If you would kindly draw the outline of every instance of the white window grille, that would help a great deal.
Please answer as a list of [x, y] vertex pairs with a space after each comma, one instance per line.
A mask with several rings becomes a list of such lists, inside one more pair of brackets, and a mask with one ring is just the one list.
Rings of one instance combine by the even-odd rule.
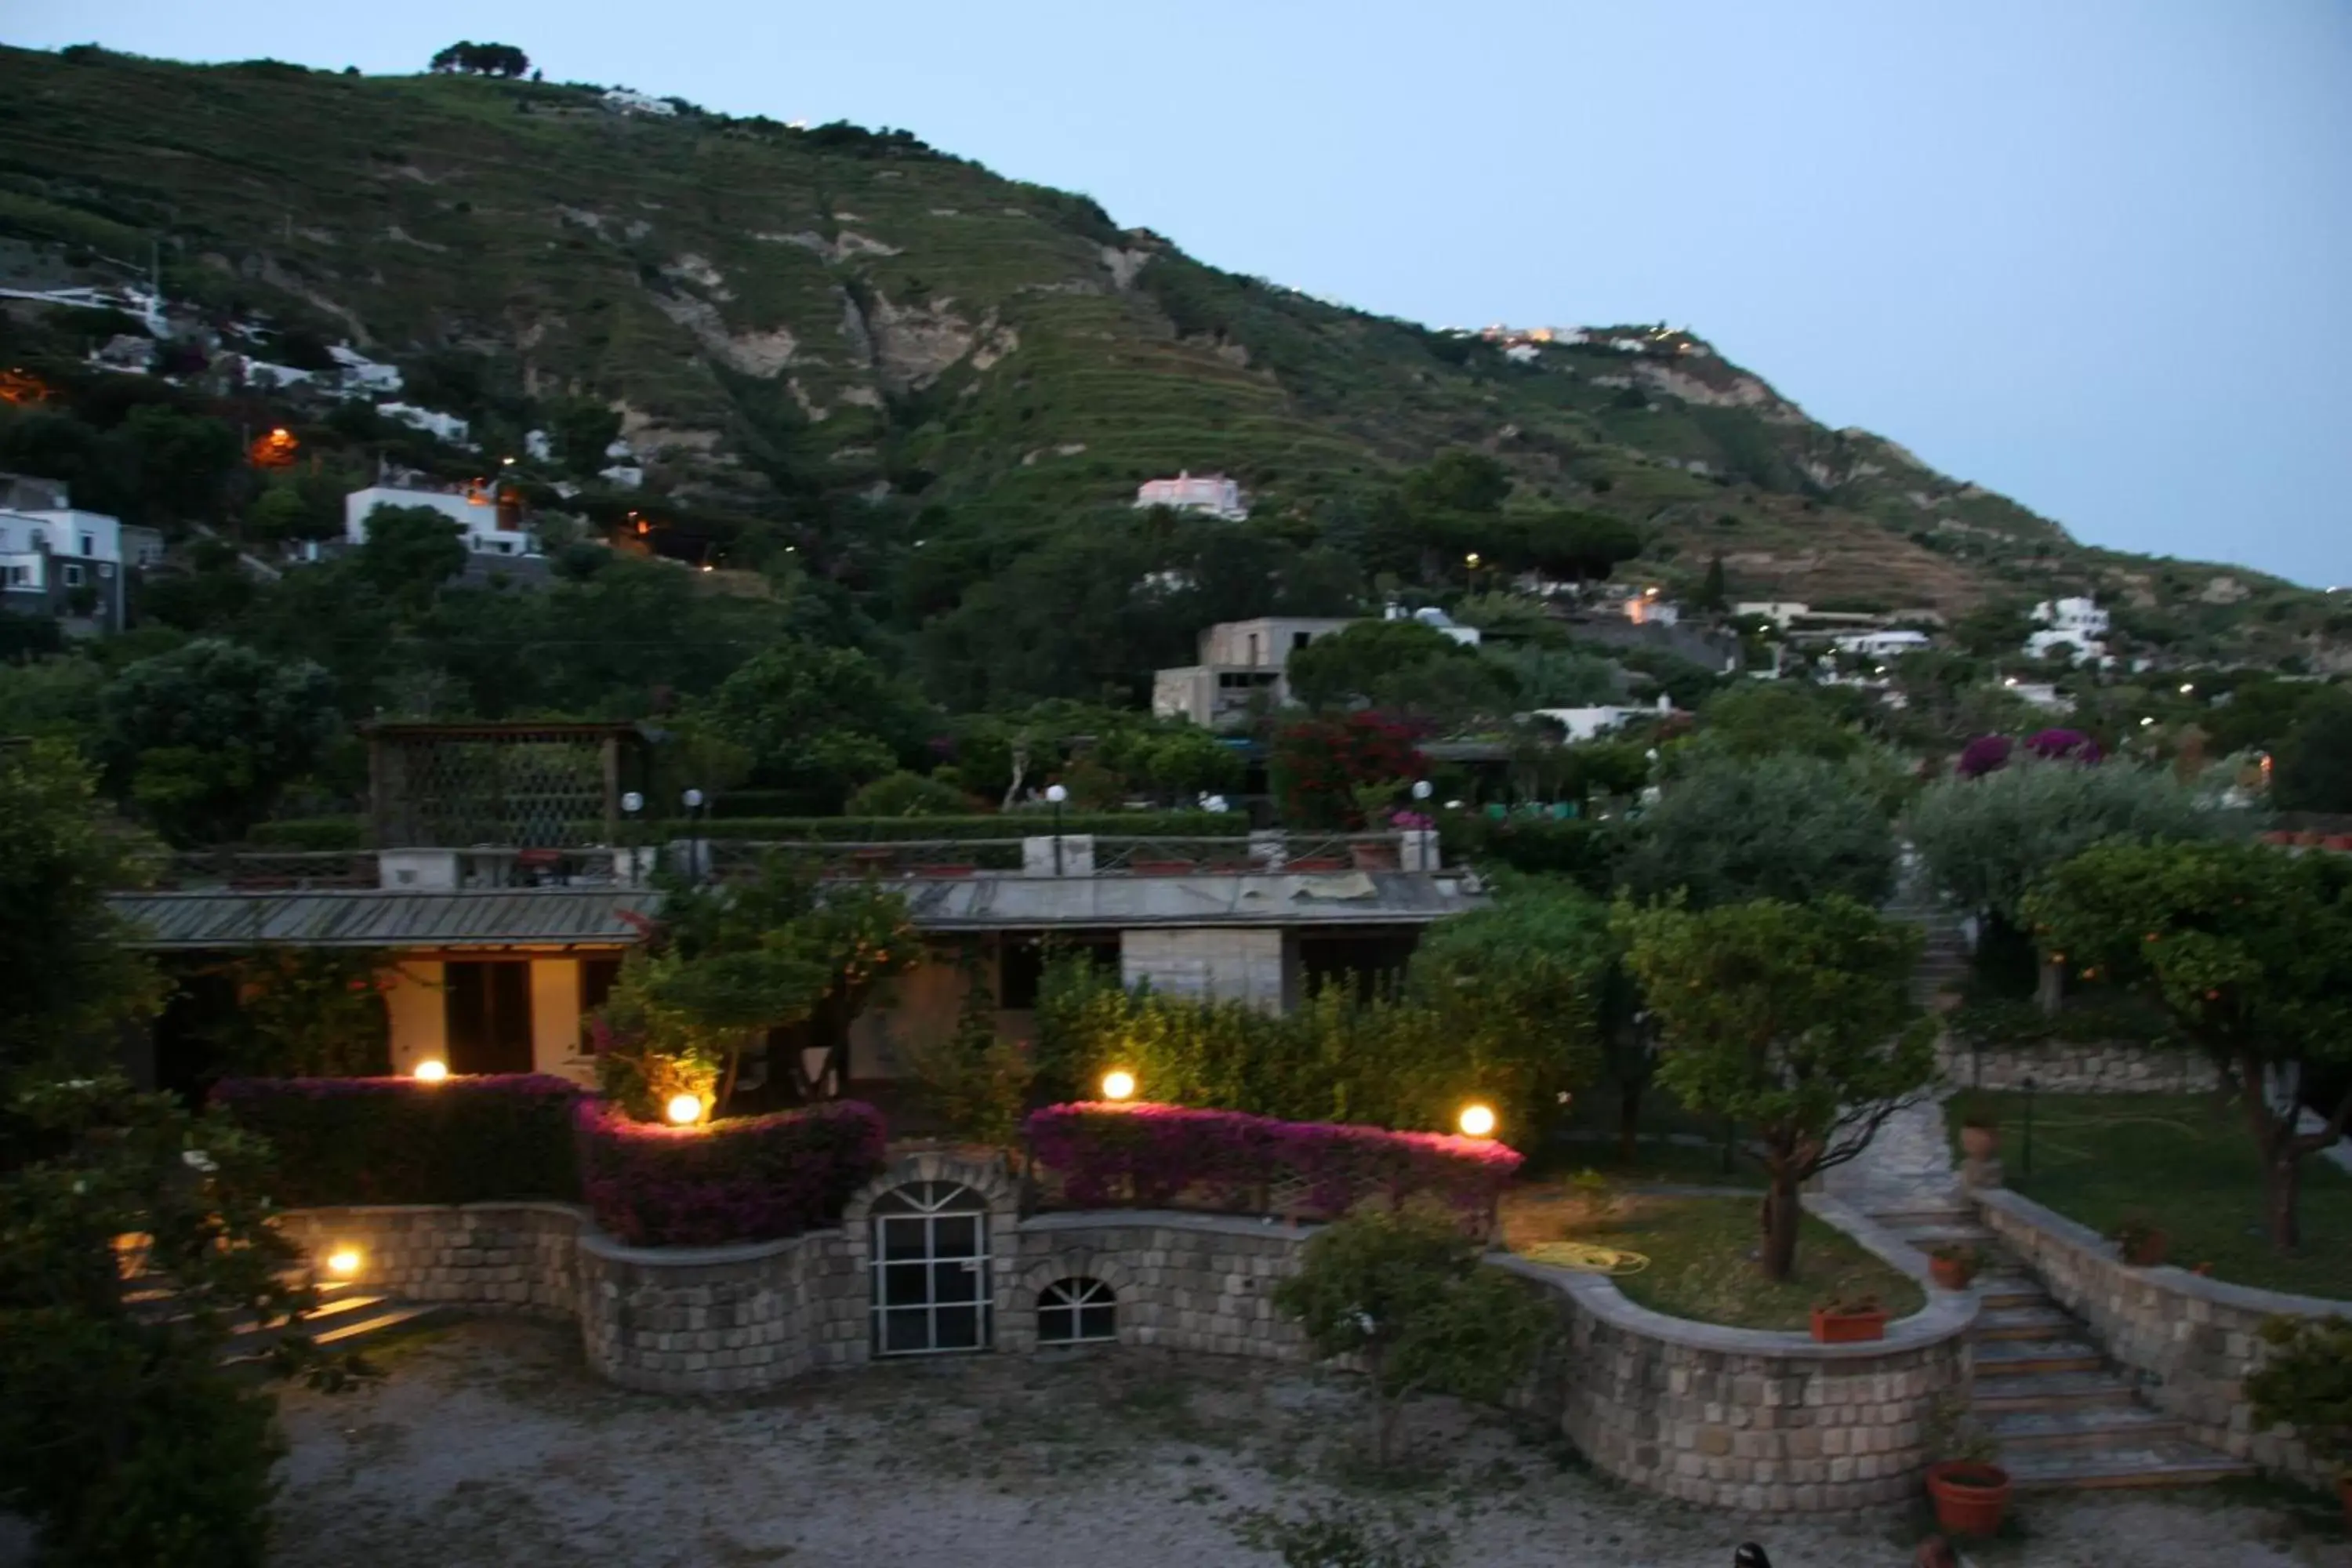
[[988, 1215], [981, 1196], [957, 1183], [925, 1181], [907, 1184], [881, 1194], [871, 1208], [871, 1300], [873, 1351], [877, 1356], [938, 1354], [986, 1349], [992, 1342]]
[[1094, 1278], [1073, 1278], [1052, 1282], [1040, 1291], [1037, 1308], [1037, 1342], [1041, 1346], [1113, 1342], [1117, 1340], [1116, 1292], [1107, 1283]]

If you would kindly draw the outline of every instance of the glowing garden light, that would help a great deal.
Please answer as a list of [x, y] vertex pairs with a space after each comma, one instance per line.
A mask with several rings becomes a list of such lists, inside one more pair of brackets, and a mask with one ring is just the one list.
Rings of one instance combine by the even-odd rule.
[[360, 1272], [362, 1261], [361, 1253], [354, 1247], [341, 1247], [331, 1253], [325, 1260], [329, 1272], [338, 1278], [347, 1279], [353, 1278]]
[[1458, 1116], [1457, 1124], [1461, 1132], [1467, 1137], [1483, 1139], [1492, 1136], [1497, 1125], [1496, 1114], [1492, 1108], [1483, 1103], [1474, 1102], [1464, 1107]]
[[448, 1076], [448, 1068], [445, 1062], [436, 1058], [428, 1058], [416, 1064], [413, 1071], [413, 1076], [417, 1081], [426, 1083], [436, 1083], [444, 1081]]
[[689, 1093], [680, 1093], [670, 1098], [666, 1106], [666, 1115], [671, 1123], [682, 1126], [692, 1124], [699, 1121], [703, 1113], [703, 1102], [698, 1096]]
[[1122, 1101], [1131, 1099], [1137, 1091], [1137, 1081], [1133, 1074], [1122, 1069], [1117, 1069], [1106, 1074], [1101, 1084], [1102, 1092], [1107, 1100]]

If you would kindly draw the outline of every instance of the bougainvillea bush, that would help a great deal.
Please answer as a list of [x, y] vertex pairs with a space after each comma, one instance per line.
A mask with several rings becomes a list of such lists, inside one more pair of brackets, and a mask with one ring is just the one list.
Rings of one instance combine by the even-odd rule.
[[239, 1124], [265, 1136], [276, 1151], [278, 1173], [270, 1196], [282, 1207], [383, 1204], [438, 1204], [536, 1199], [575, 1200], [580, 1194], [572, 1112], [583, 1091], [572, 1081], [551, 1074], [463, 1076], [431, 1084], [406, 1078], [230, 1079], [216, 1085], [211, 1098]]
[[1495, 1142], [1334, 1123], [1292, 1122], [1239, 1113], [1152, 1104], [1073, 1103], [1045, 1108], [1030, 1115], [1025, 1129], [1035, 1164], [1058, 1179], [1063, 1200], [1072, 1206], [1191, 1207], [1310, 1219], [1337, 1219], [1368, 1200], [1393, 1208], [1414, 1197], [1432, 1197], [1467, 1215], [1486, 1215], [1523, 1158], [1517, 1152]]
[[1413, 726], [1370, 712], [1356, 712], [1340, 718], [1308, 720], [1285, 727], [1276, 737], [1269, 765], [1285, 823], [1296, 827], [1355, 830], [1368, 826], [1356, 793], [1366, 785], [1397, 784], [1424, 775], [1428, 763], [1414, 744], [1417, 731]]
[[635, 1121], [600, 1103], [583, 1102], [578, 1109], [579, 1148], [584, 1196], [601, 1229], [625, 1243], [642, 1247], [723, 1245], [784, 1238], [837, 1220], [849, 1196], [885, 1165], [886, 1134], [880, 1113], [862, 1102], [840, 1101], [808, 1110], [727, 1121], [703, 1127], [676, 1128]]

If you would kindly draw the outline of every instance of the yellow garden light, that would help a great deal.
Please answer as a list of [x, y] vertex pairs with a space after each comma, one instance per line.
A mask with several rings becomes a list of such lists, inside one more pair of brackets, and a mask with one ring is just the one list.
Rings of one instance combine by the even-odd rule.
[[689, 1093], [680, 1093], [670, 1098], [666, 1106], [666, 1115], [671, 1123], [682, 1126], [693, 1124], [700, 1120], [703, 1113], [703, 1102], [698, 1096]]
[[1113, 1101], [1124, 1101], [1133, 1097], [1137, 1089], [1137, 1081], [1133, 1074], [1122, 1069], [1117, 1069], [1106, 1074], [1101, 1084], [1102, 1093], [1107, 1100]]
[[329, 1272], [339, 1279], [349, 1279], [354, 1278], [360, 1271], [362, 1262], [362, 1255], [358, 1249], [347, 1246], [339, 1247], [329, 1255], [325, 1261]]
[[445, 1062], [436, 1058], [429, 1058], [417, 1063], [413, 1071], [413, 1076], [418, 1081], [427, 1083], [437, 1083], [445, 1080], [448, 1076], [448, 1068]]
[[1498, 1122], [1493, 1108], [1483, 1103], [1474, 1102], [1464, 1107], [1458, 1116], [1457, 1124], [1461, 1132], [1465, 1136], [1480, 1139], [1492, 1137]]

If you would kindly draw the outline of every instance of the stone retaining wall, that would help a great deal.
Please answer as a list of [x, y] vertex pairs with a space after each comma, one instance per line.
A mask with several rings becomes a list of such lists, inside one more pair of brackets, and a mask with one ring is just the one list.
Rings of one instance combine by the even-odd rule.
[[[766, 1390], [810, 1371], [860, 1365], [872, 1356], [867, 1257], [873, 1202], [904, 1181], [956, 1181], [978, 1193], [989, 1217], [995, 1348], [1019, 1352], [1036, 1349], [1038, 1293], [1061, 1279], [1097, 1279], [1114, 1290], [1118, 1342], [1304, 1363], [1310, 1353], [1301, 1333], [1273, 1310], [1273, 1288], [1294, 1270], [1312, 1226], [1193, 1213], [1116, 1211], [1018, 1216], [1014, 1186], [999, 1168], [938, 1152], [905, 1157], [849, 1203], [843, 1226], [780, 1241], [718, 1248], [630, 1248], [598, 1232], [583, 1211], [549, 1204], [322, 1209], [284, 1215], [284, 1230], [314, 1254], [350, 1245], [363, 1254], [360, 1282], [405, 1298], [577, 1319], [590, 1366], [617, 1384], [658, 1393], [719, 1394]], [[1941, 1292], [1877, 1343], [1823, 1347], [1804, 1335], [1712, 1328], [1636, 1308], [1605, 1279], [1504, 1258], [1497, 1261], [1553, 1295], [1563, 1317], [1563, 1351], [1514, 1401], [1558, 1423], [1600, 1468], [1643, 1489], [1690, 1501], [1763, 1511], [1837, 1510], [1896, 1500], [1915, 1489], [1932, 1402], [1965, 1379], [1972, 1298]], [[1927, 1262], [1836, 1205], [1812, 1199], [1815, 1210], [1921, 1277]]]
[[2190, 1436], [2238, 1458], [2318, 1484], [2330, 1475], [2294, 1440], [2291, 1427], [2256, 1431], [2242, 1384], [2267, 1354], [2257, 1330], [2269, 1316], [2352, 1316], [2352, 1302], [2273, 1292], [2218, 1281], [2174, 1267], [2134, 1268], [2121, 1262], [2116, 1245], [2090, 1229], [2013, 1192], [1980, 1188], [1972, 1194], [1985, 1226], [2021, 1258], [2062, 1306], [2084, 1321], [2109, 1356], [2137, 1377], [2143, 1394], [2158, 1408], [2182, 1420]]
[[2019, 1047], [1973, 1048], [1947, 1036], [1937, 1041], [1938, 1067], [1946, 1080], [1957, 1087], [2002, 1090], [2021, 1089], [2030, 1076], [2039, 1090], [2059, 1093], [2183, 1093], [2210, 1091], [2218, 1086], [2218, 1071], [2210, 1058], [2196, 1051], [2155, 1048], [2129, 1042], [2083, 1044], [2054, 1041]]
[[564, 1204], [525, 1202], [458, 1205], [380, 1205], [294, 1210], [279, 1215], [278, 1228], [307, 1253], [321, 1259], [340, 1247], [356, 1248], [362, 1263], [355, 1282], [409, 1301], [457, 1303], [481, 1310], [550, 1318], [577, 1316], [576, 1239], [591, 1226], [585, 1211]]
[[[1972, 1295], [1932, 1289], [1923, 1310], [1889, 1324], [1883, 1341], [1825, 1346], [1803, 1334], [1725, 1328], [1669, 1317], [1633, 1304], [1604, 1277], [1553, 1268], [1512, 1258], [1504, 1266], [1552, 1289], [1561, 1303], [1565, 1333], [1556, 1381], [1530, 1399], [1601, 1470], [1643, 1489], [1696, 1503], [1761, 1512], [1837, 1511], [1898, 1502], [1916, 1495], [1928, 1460], [1927, 1424], [1937, 1401], [1965, 1387], [1971, 1372], [1968, 1335], [1977, 1310]], [[1913, 1277], [1927, 1280], [1926, 1257], [1841, 1205], [1815, 1198], [1808, 1205]]]

